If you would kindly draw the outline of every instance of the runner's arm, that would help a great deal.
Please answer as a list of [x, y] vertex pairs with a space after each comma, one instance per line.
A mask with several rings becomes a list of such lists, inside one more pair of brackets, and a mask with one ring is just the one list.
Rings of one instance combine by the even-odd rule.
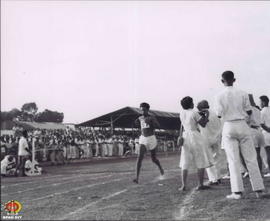
[[134, 122], [134, 126], [135, 128], [139, 128], [140, 126], [140, 121], [138, 117]]

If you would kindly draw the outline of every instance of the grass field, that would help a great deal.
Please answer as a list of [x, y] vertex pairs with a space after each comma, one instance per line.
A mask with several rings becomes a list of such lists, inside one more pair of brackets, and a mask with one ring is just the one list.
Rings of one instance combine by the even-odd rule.
[[[184, 192], [180, 192], [176, 189], [180, 186], [180, 171], [178, 167], [179, 156], [177, 154], [166, 156], [159, 156], [161, 162], [165, 170], [166, 175], [164, 180], [159, 180], [159, 171], [156, 166], [152, 163], [149, 157], [146, 157], [143, 163], [140, 182], [139, 184], [133, 184], [132, 181], [136, 159], [132, 158], [126, 158], [102, 161], [74, 163], [63, 166], [53, 166], [44, 168], [46, 172], [42, 176], [34, 177], [1, 178], [1, 205], [11, 200], [18, 200], [22, 205], [22, 209], [20, 213], [22, 220], [270, 220], [270, 199], [256, 199], [254, 194], [251, 190], [251, 186], [247, 177], [245, 180], [245, 185], [246, 191], [243, 199], [239, 200], [228, 200], [224, 197], [230, 193], [230, 189], [229, 180], [223, 180], [221, 185], [212, 187], [210, 190], [196, 191], [194, 188], [197, 184], [196, 174], [190, 174], [188, 182], [190, 187], [188, 191]], [[270, 178], [264, 178], [265, 186], [270, 190]], [[5, 211], [1, 211], [1, 216], [5, 215]]]

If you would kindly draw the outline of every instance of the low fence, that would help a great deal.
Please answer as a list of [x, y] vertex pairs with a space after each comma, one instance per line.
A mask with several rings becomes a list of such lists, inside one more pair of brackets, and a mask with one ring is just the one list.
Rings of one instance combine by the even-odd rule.
[[[69, 145], [71, 144], [65, 145], [35, 145], [35, 159], [39, 162], [50, 162], [53, 164], [64, 164], [70, 161], [78, 159], [88, 159], [96, 157], [121, 157], [131, 155], [137, 155], [139, 152], [139, 145], [138, 143], [131, 145], [126, 144], [122, 143], [87, 143], [80, 145]], [[157, 152], [173, 152], [177, 150], [175, 145], [173, 141], [167, 141], [163, 142], [159, 142], [157, 148]], [[7, 148], [1, 147], [1, 158], [8, 154], [15, 155], [17, 154], [17, 151], [11, 151]]]

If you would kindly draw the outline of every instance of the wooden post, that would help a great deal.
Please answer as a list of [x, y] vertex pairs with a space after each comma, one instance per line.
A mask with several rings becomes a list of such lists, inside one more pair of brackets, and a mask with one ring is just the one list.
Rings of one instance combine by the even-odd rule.
[[32, 142], [32, 164], [34, 162], [35, 158], [35, 141], [36, 139], [33, 135]]

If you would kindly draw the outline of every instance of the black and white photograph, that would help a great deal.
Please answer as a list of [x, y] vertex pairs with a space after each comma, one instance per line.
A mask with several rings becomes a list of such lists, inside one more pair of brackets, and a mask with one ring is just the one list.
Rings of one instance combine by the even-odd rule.
[[205, 221], [209, 220], [224, 221], [270, 221], [270, 1], [235, 1], [133, 0], [1, 0], [1, 7], [1, 220], [160, 220]]

